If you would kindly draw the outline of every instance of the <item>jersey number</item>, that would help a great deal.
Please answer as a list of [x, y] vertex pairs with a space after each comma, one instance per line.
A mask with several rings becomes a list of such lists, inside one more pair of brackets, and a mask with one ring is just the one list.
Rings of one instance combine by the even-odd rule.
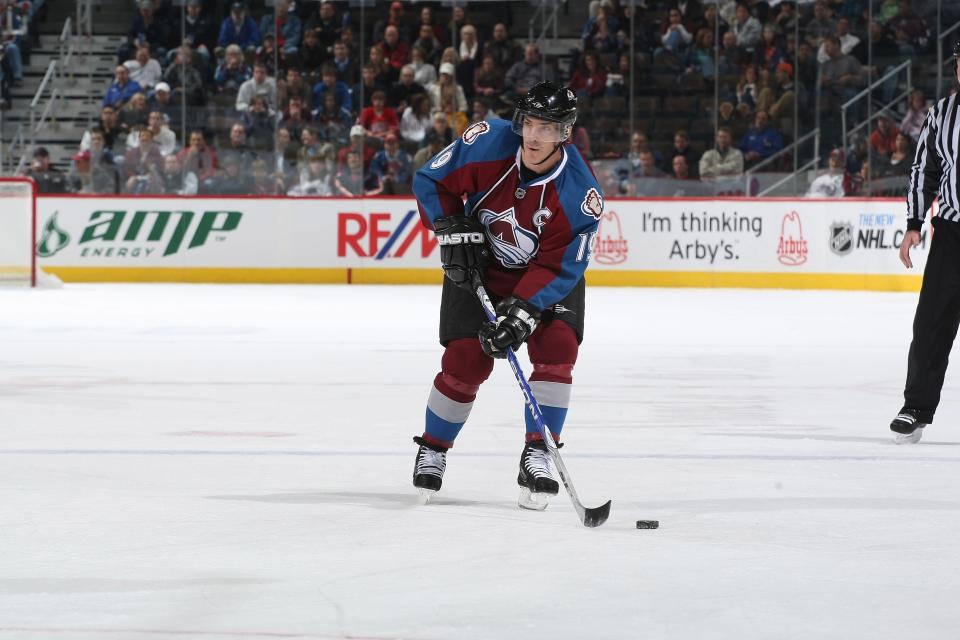
[[589, 234], [583, 233], [579, 234], [580, 241], [576, 257], [576, 262], [588, 262], [592, 254], [593, 245], [597, 232], [597, 230]]

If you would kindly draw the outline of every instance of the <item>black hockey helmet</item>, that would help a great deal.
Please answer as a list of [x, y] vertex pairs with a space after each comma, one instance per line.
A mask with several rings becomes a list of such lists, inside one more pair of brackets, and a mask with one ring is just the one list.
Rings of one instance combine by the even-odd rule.
[[516, 100], [512, 126], [514, 132], [521, 136], [523, 129], [523, 118], [526, 116], [560, 124], [559, 132], [561, 137], [554, 142], [561, 142], [569, 137], [577, 116], [577, 99], [575, 93], [570, 89], [549, 81], [545, 81], [534, 86], [527, 93]]

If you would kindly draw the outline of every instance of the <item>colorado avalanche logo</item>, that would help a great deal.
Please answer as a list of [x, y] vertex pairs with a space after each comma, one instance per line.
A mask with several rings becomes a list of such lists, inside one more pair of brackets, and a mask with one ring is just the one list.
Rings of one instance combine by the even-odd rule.
[[603, 201], [598, 191], [594, 188], [590, 188], [585, 196], [580, 208], [584, 214], [594, 217], [598, 220], [602, 217], [603, 211]]
[[488, 122], [484, 121], [480, 121], [475, 123], [466, 129], [462, 135], [462, 139], [465, 144], [471, 145], [476, 141], [478, 137], [486, 133], [490, 130], [490, 126]]
[[519, 225], [516, 219], [515, 209], [512, 207], [503, 212], [499, 213], [484, 209], [479, 212], [479, 220], [484, 226], [493, 251], [498, 260], [505, 268], [523, 268], [536, 254], [539, 248], [539, 239], [537, 235]]

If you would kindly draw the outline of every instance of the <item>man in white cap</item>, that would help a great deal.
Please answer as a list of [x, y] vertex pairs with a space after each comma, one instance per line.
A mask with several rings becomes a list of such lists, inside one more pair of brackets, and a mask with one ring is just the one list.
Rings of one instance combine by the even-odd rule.
[[150, 110], [162, 113], [167, 124], [173, 127], [175, 123], [179, 123], [182, 112], [181, 106], [178, 101], [171, 100], [171, 87], [167, 82], [161, 81], [154, 86], [153, 92], [149, 99]]
[[339, 150], [337, 154], [337, 165], [338, 169], [343, 169], [347, 167], [348, 155], [351, 151], [359, 152], [363, 159], [364, 171], [368, 170], [375, 153], [374, 149], [369, 145], [364, 145], [365, 137], [365, 131], [362, 125], [356, 123], [350, 130], [350, 145]]

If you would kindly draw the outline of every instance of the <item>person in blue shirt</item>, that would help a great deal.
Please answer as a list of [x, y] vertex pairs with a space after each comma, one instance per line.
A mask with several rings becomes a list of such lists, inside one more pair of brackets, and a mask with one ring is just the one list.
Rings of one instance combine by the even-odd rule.
[[[295, 55], [298, 51], [302, 35], [302, 24], [298, 15], [289, 11], [289, 0], [279, 0], [275, 6], [275, 11], [265, 14], [260, 22], [260, 31], [263, 36], [274, 34], [277, 38], [277, 45], [286, 56]], [[279, 34], [275, 34], [276, 26], [279, 26]]]
[[337, 72], [335, 67], [330, 64], [326, 64], [322, 69], [322, 81], [313, 87], [314, 105], [322, 105], [324, 102], [324, 96], [327, 92], [331, 92], [336, 95], [339, 106], [351, 111], [353, 107], [353, 101], [351, 92], [349, 88], [344, 82], [337, 80]]
[[230, 44], [236, 44], [246, 51], [254, 52], [262, 41], [261, 32], [255, 20], [247, 14], [245, 5], [241, 2], [234, 2], [231, 7], [231, 13], [222, 21], [218, 42], [218, 54]]
[[121, 107], [135, 94], [144, 91], [136, 81], [130, 80], [129, 75], [129, 70], [124, 65], [119, 65], [115, 71], [115, 80], [108, 89], [102, 101], [102, 107], [111, 106], [117, 109]]
[[384, 139], [384, 148], [376, 154], [371, 162], [370, 170], [379, 177], [383, 194], [409, 194], [411, 189], [411, 175], [412, 161], [409, 155], [400, 148], [399, 140], [396, 134], [391, 132]]
[[744, 136], [739, 147], [744, 157], [745, 165], [751, 166], [771, 156], [783, 148], [784, 144], [781, 134], [770, 125], [769, 115], [764, 111], [760, 110], [755, 113], [754, 126]]
[[243, 52], [237, 44], [227, 46], [223, 60], [217, 68], [213, 78], [219, 92], [229, 92], [235, 95], [241, 85], [252, 77], [252, 71], [245, 63]]

